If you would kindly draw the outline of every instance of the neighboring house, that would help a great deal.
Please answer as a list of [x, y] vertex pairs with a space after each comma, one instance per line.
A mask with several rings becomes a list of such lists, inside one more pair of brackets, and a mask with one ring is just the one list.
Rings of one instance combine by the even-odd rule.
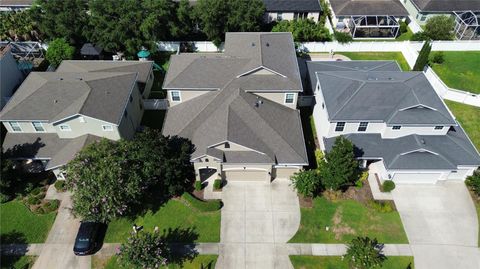
[[337, 31], [342, 31], [351, 33], [352, 37], [357, 38], [394, 38], [398, 36], [399, 32], [400, 21], [405, 20], [408, 16], [408, 12], [399, 0], [328, 0], [332, 11], [332, 22]]
[[154, 79], [153, 68], [153, 61], [96, 61], [74, 60], [64, 60], [57, 69], [57, 72], [131, 72], [138, 73], [137, 83], [140, 91], [144, 99], [148, 98], [150, 94]]
[[368, 166], [383, 180], [390, 179], [398, 183], [434, 183], [440, 180], [463, 180], [480, 165], [480, 156], [470, 140], [422, 72], [402, 72], [394, 61], [347, 61], [345, 62], [308, 62], [309, 78], [313, 85], [316, 101], [313, 114], [321, 149], [329, 151], [338, 135], [343, 135], [352, 141], [356, 147], [355, 154], [362, 161], [364, 168]]
[[441, 0], [401, 0], [410, 14], [411, 18], [415, 19], [421, 25], [425, 24], [428, 18], [439, 15], [453, 16], [455, 14], [452, 12], [459, 12], [470, 11], [476, 13], [480, 13], [480, 0], [447, 0], [449, 1]]
[[266, 22], [279, 21], [283, 20], [306, 19], [311, 19], [317, 23], [319, 19], [322, 11], [319, 0], [263, 0], [266, 9], [265, 18]]
[[0, 98], [0, 110], [3, 108], [13, 94], [15, 90], [22, 82], [24, 78], [23, 73], [19, 70], [17, 61], [14, 58], [11, 53], [11, 49], [8, 45], [4, 47], [0, 47]]
[[[143, 99], [139, 88], [141, 73], [145, 71], [140, 67], [151, 66], [151, 62], [142, 62], [138, 65], [122, 62], [97, 62], [98, 66], [92, 61], [85, 62], [79, 61], [64, 61], [56, 72], [32, 72], [22, 84], [0, 114], [0, 120], [8, 130], [3, 145], [3, 151], [11, 154], [11, 158], [19, 160], [41, 160], [45, 166], [45, 170], [52, 170], [57, 177], [63, 180], [62, 166], [74, 158], [75, 154], [86, 145], [101, 138], [116, 140], [123, 138], [132, 138], [140, 125], [143, 112]], [[136, 72], [134, 66], [140, 70]], [[75, 67], [80, 68], [74, 72]]]
[[5, 11], [19, 11], [24, 10], [30, 8], [33, 2], [33, 0], [0, 0], [0, 12]]
[[163, 87], [167, 92], [170, 107], [167, 112], [163, 128], [164, 135], [176, 135], [190, 139], [194, 143], [196, 149], [191, 158], [195, 168], [197, 180], [206, 180], [200, 176], [206, 171], [212, 171], [225, 180], [258, 181], [268, 182], [276, 178], [287, 178], [308, 163], [300, 115], [296, 107], [298, 96], [303, 90], [293, 40], [291, 33], [226, 33], [225, 53], [186, 53], [172, 56]]

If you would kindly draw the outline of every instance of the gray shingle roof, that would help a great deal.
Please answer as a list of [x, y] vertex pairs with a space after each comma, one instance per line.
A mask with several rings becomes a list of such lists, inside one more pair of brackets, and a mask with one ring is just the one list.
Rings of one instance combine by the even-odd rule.
[[[241, 88], [248, 90], [280, 90], [302, 91], [302, 87], [295, 50], [291, 33], [226, 33], [225, 52], [209, 54], [201, 53], [189, 53], [171, 56], [170, 65], [164, 81], [163, 89], [221, 89], [234, 80], [241, 82]], [[241, 75], [262, 67], [282, 75], [274, 76], [238, 77]]]
[[263, 0], [265, 7], [267, 12], [321, 12], [322, 10], [318, 0]]
[[33, 0], [0, 0], [0, 6], [31, 6], [33, 2]]
[[153, 67], [153, 61], [119, 61], [87, 60], [64, 60], [56, 70], [58, 72], [127, 72], [138, 73], [138, 77], [137, 79], [139, 83], [145, 83], [148, 81], [149, 75]]
[[409, 16], [408, 12], [399, 0], [330, 0], [331, 5], [334, 12], [336, 16], [365, 15], [380, 15], [403, 16]]
[[102, 138], [92, 135], [85, 135], [71, 139], [65, 139], [59, 138], [57, 134], [53, 133], [7, 133], [4, 142], [2, 146], [4, 151], [10, 158], [27, 159], [48, 159], [49, 161], [46, 167], [47, 170], [55, 168], [64, 165], [74, 158], [76, 153], [77, 153], [85, 146], [101, 139]]
[[[392, 139], [382, 139], [380, 134], [351, 134], [345, 135], [358, 149], [356, 153], [357, 157], [368, 159], [382, 158], [387, 169], [457, 169], [457, 166], [480, 166], [480, 156], [464, 132], [460, 127], [451, 127], [451, 130], [445, 135], [410, 135]], [[327, 150], [330, 150], [336, 138], [325, 139]]]
[[428, 125], [443, 124], [457, 124], [445, 106], [422, 72], [374, 71], [346, 71], [340, 72], [317, 72], [316, 75], [321, 87], [330, 121], [377, 121], [389, 124], [424, 124]]
[[475, 11], [480, 11], [480, 0], [411, 0], [414, 4], [414, 5], [418, 7], [420, 11], [427, 12], [444, 12], [463, 11], [470, 10]]
[[54, 122], [77, 114], [80, 114], [109, 122], [114, 124], [118, 124], [124, 112], [125, 105], [130, 95], [137, 76], [135, 73], [116, 72], [94, 72], [72, 73], [48, 72], [31, 72], [4, 108], [0, 114], [0, 120], [4, 121], [11, 120], [42, 120], [50, 122]]
[[82, 47], [80, 52], [82, 55], [86, 55], [97, 56], [101, 54], [103, 50], [100, 46], [90, 43], [85, 43]]

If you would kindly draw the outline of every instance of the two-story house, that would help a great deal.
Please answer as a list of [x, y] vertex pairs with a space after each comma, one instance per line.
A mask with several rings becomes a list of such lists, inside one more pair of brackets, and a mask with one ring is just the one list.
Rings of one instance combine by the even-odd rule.
[[345, 62], [308, 62], [309, 77], [316, 99], [313, 115], [322, 150], [330, 150], [337, 136], [342, 135], [351, 140], [356, 147], [357, 158], [363, 161], [363, 166], [373, 168], [382, 180], [391, 179], [398, 183], [433, 183], [439, 180], [463, 180], [480, 165], [480, 156], [466, 134], [431, 85], [422, 72], [402, 72], [394, 61], [347, 61]]
[[[139, 77], [147, 77], [151, 70], [152, 62], [123, 62], [67, 61], [62, 63], [57, 72], [32, 72], [21, 85], [0, 114], [0, 120], [8, 131], [4, 139], [3, 150], [10, 157], [17, 160], [42, 161], [46, 170], [52, 170], [58, 179], [63, 179], [64, 175], [61, 168], [69, 161], [74, 158], [75, 154], [86, 145], [102, 138], [115, 140], [132, 138], [140, 125], [143, 112], [143, 103], [142, 92], [138, 86], [144, 84]], [[73, 66], [78, 66], [85, 70], [76, 70]], [[130, 64], [130, 71], [124, 70]], [[106, 65], [111, 69], [106, 71]]]
[[164, 135], [176, 135], [190, 139], [196, 148], [191, 158], [195, 168], [197, 180], [205, 180], [201, 174], [218, 176], [226, 180], [259, 181], [269, 182], [273, 179], [282, 177], [287, 178], [308, 163], [300, 116], [296, 107], [298, 96], [303, 90], [293, 40], [291, 33], [226, 33], [225, 53], [187, 53], [171, 56], [170, 66], [166, 74], [163, 88], [167, 90], [167, 94], [170, 106], [167, 112], [163, 128]]

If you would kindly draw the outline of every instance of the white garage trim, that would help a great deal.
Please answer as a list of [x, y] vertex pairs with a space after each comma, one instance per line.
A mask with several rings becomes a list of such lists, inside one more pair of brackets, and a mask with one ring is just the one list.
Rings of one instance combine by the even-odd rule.
[[417, 173], [419, 172], [414, 173], [410, 173], [398, 172], [394, 174], [393, 173], [392, 180], [396, 183], [400, 183], [429, 184], [434, 184], [439, 180], [441, 180], [443, 173], [439, 172]]
[[258, 168], [246, 169], [240, 169], [236, 168], [238, 169], [227, 169], [223, 171], [223, 174], [226, 181], [247, 181], [266, 182], [270, 182], [270, 175], [269, 175], [267, 170]]

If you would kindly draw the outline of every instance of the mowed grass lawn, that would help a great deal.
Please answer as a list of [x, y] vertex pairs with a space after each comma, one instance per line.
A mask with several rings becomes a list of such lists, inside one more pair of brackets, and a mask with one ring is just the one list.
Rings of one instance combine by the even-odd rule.
[[42, 243], [44, 242], [55, 219], [56, 213], [54, 212], [46, 214], [36, 214], [31, 212], [21, 201], [15, 200], [0, 205], [0, 236], [2, 244], [13, 243]]
[[401, 52], [336, 52], [336, 54], [340, 54], [345, 56], [351, 59], [352, 60], [395, 60], [400, 66], [403, 71], [410, 71], [411, 69]]
[[[399, 214], [395, 211], [386, 213], [382, 213], [372, 208], [366, 206], [354, 200], [341, 200], [332, 202], [322, 197], [319, 197], [314, 199], [312, 208], [301, 208], [301, 220], [300, 227], [296, 234], [290, 241], [292, 243], [347, 243], [357, 236], [367, 236], [371, 238], [377, 238], [380, 243], [408, 243], [408, 241]], [[326, 227], [329, 227], [329, 231], [326, 231]]]
[[466, 132], [478, 150], [480, 150], [480, 108], [478, 107], [467, 105], [461, 103], [445, 100], [445, 102], [454, 115]]
[[[348, 269], [350, 268], [347, 262], [338, 256], [290, 256], [290, 259], [295, 269]], [[407, 256], [389, 256], [380, 268], [389, 269], [399, 269], [414, 268], [414, 261], [413, 257]]]
[[[178, 269], [182, 268], [187, 269], [202, 269], [200, 268], [209, 269], [214, 269], [218, 256], [216, 255], [199, 255], [191, 261], [187, 261], [181, 265], [172, 264], [162, 268], [174, 269]], [[98, 256], [93, 256], [92, 263], [92, 269], [134, 269], [123, 266], [119, 263], [118, 258], [115, 256], [105, 258], [101, 258]]]
[[122, 218], [110, 222], [108, 226], [104, 242], [109, 243], [124, 243], [132, 231], [132, 225], [142, 226], [145, 231], [153, 231], [156, 225], [161, 230], [171, 228], [182, 228], [184, 229], [193, 228], [198, 235], [197, 242], [219, 242], [220, 238], [220, 210], [211, 212], [201, 212], [189, 207], [179, 200], [173, 199], [162, 206], [161, 208], [154, 212], [150, 210], [145, 214], [134, 219]]
[[[216, 255], [199, 255], [191, 261], [187, 261], [181, 265], [173, 264], [160, 268], [171, 269], [178, 269], [182, 268], [187, 269], [198, 269], [202, 268], [207, 269], [214, 269], [218, 256]], [[135, 269], [127, 267], [121, 265], [116, 256], [109, 257], [105, 257], [93, 256], [92, 260], [92, 264], [91, 268], [94, 269]]]
[[443, 81], [447, 85], [452, 88], [480, 94], [480, 50], [478, 51], [449, 51], [443, 52], [444, 56], [445, 62], [441, 64], [433, 64], [432, 67], [436, 73]]

